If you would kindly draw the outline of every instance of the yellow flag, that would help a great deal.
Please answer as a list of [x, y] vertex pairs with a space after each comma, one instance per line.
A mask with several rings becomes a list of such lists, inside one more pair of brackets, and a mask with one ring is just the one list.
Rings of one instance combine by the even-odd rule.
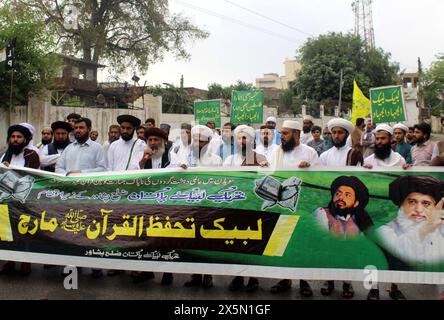
[[361, 90], [358, 86], [355, 80], [354, 82], [353, 100], [352, 115], [352, 122], [355, 126], [356, 124], [356, 120], [359, 118], [364, 118], [364, 119], [371, 115], [371, 103], [369, 99], [363, 94]]

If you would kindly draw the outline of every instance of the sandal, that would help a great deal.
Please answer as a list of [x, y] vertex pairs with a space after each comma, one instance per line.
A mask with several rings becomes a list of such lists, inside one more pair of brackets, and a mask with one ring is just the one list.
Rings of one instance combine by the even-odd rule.
[[396, 300], [406, 300], [406, 298], [400, 290], [396, 289], [394, 290], [387, 290], [389, 291], [389, 295], [391, 299]]
[[380, 300], [379, 293], [379, 289], [371, 289], [368, 294], [367, 296], [367, 300]]
[[334, 289], [334, 281], [326, 281], [323, 287], [321, 287], [321, 293], [323, 296], [327, 296], [331, 295]]
[[342, 297], [345, 299], [350, 299], [354, 297], [354, 290], [351, 283], [343, 283], [343, 290]]
[[299, 290], [302, 297], [311, 297], [313, 294], [312, 290], [309, 284], [304, 280], [300, 280], [300, 290]]
[[286, 291], [290, 289], [292, 284], [292, 281], [287, 279], [285, 279], [278, 282], [278, 283], [271, 288], [270, 292], [274, 294], [276, 293], [280, 293]]

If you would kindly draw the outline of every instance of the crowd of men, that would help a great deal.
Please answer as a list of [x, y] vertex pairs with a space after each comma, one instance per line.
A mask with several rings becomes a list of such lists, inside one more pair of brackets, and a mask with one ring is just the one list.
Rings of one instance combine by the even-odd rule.
[[[332, 119], [325, 128], [314, 125], [313, 118], [306, 116], [301, 123], [294, 120], [286, 120], [278, 131], [276, 118], [270, 116], [258, 130], [250, 126], [225, 123], [219, 131], [212, 120], [205, 125], [182, 124], [180, 138], [176, 141], [169, 141], [171, 125], [161, 124], [157, 127], [154, 119], [148, 119], [143, 125], [141, 120], [131, 115], [120, 115], [109, 128], [107, 141], [102, 145], [96, 142], [99, 132], [93, 130], [91, 120], [76, 114], [70, 114], [65, 121], [57, 121], [42, 129], [42, 141], [34, 145], [35, 128], [29, 123], [22, 123], [8, 127], [7, 150], [1, 157], [0, 162], [7, 166], [23, 167], [48, 171], [66, 175], [109, 171], [146, 170], [165, 168], [216, 167], [229, 167], [250, 166], [276, 168], [307, 168], [313, 166], [335, 167], [352, 166], [361, 166], [369, 170], [382, 167], [402, 167], [406, 170], [413, 166], [444, 166], [444, 141], [434, 143], [431, 139], [431, 126], [422, 122], [410, 128], [401, 123], [393, 126], [386, 124], [374, 125], [370, 119], [358, 119], [355, 124], [341, 118]], [[228, 288], [234, 292], [243, 289], [252, 292], [258, 289], [259, 280], [251, 277], [245, 287], [243, 277], [235, 277]], [[195, 274], [184, 285], [188, 287], [197, 286], [208, 288], [213, 286], [212, 276]], [[323, 211], [323, 218], [327, 219], [347, 236], [348, 217], [328, 216], [329, 212]], [[273, 294], [291, 289], [292, 281], [284, 278], [270, 289]], [[154, 278], [153, 272], [131, 272], [134, 282], [142, 282]], [[313, 293], [308, 282], [300, 279], [300, 294], [309, 298]], [[395, 283], [390, 286], [390, 297], [397, 300], [406, 299]], [[353, 298], [354, 292], [351, 283], [343, 281], [343, 298]], [[0, 268], [0, 275], [15, 271], [15, 262], [9, 261]], [[334, 281], [327, 281], [320, 292], [324, 295], [330, 295], [334, 289]], [[173, 273], [163, 273], [162, 285], [170, 285], [173, 281]], [[27, 275], [31, 272], [31, 264], [21, 263], [20, 272]], [[379, 289], [375, 288], [368, 293], [368, 299], [379, 299]], [[94, 269], [91, 276], [98, 278], [103, 276], [102, 270]], [[121, 270], [108, 270], [107, 275], [112, 276], [125, 272]]]

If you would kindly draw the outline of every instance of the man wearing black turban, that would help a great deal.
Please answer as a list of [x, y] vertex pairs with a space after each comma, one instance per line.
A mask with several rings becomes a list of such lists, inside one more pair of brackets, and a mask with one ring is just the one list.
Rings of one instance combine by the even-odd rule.
[[378, 233], [383, 246], [393, 255], [397, 258], [413, 266], [418, 266], [426, 264], [444, 262], [444, 213], [443, 209], [444, 201], [444, 183], [436, 178], [428, 176], [403, 176], [392, 182], [389, 187], [389, 196], [392, 201], [399, 209], [397, 217], [392, 221], [378, 229]]
[[320, 208], [315, 213], [318, 220], [324, 229], [344, 238], [356, 236], [365, 231], [374, 224], [365, 209], [369, 199], [369, 193], [367, 187], [358, 178], [351, 176], [341, 176], [334, 180], [331, 186], [331, 200], [327, 208]]
[[11, 165], [36, 169], [39, 169], [40, 165], [39, 155], [33, 150], [26, 148], [29, 142], [32, 138], [31, 132], [26, 127], [19, 125], [14, 125], [8, 128], [7, 138], [8, 148], [0, 162], [8, 166]]

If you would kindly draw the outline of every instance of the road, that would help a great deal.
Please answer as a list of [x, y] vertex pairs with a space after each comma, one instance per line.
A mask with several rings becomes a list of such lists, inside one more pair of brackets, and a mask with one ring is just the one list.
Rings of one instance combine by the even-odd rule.
[[[93, 279], [90, 275], [90, 270], [85, 268], [79, 276], [78, 290], [66, 290], [63, 285], [63, 279], [60, 267], [44, 270], [42, 265], [34, 264], [32, 273], [26, 277], [18, 273], [0, 276], [0, 299], [73, 300], [111, 300], [115, 299], [124, 300], [301, 300], [298, 290], [298, 281], [294, 281], [293, 288], [289, 291], [279, 294], [271, 294], [268, 289], [277, 281], [272, 279], [260, 279], [260, 289], [254, 293], [239, 292], [233, 293], [227, 289], [232, 277], [220, 276], [214, 276], [214, 287], [210, 289], [196, 288], [185, 288], [182, 284], [188, 280], [190, 276], [176, 274], [172, 285], [167, 287], [160, 285], [161, 274], [157, 273], [155, 279], [139, 284], [134, 284], [128, 274], [123, 274], [113, 277], [105, 276], [99, 279]], [[430, 285], [400, 285], [400, 288], [409, 300], [435, 300], [439, 293], [444, 291], [444, 286]], [[321, 281], [310, 281], [315, 295], [308, 299], [330, 300], [341, 299], [342, 284], [337, 282], [338, 289], [329, 297], [323, 297], [320, 293]], [[367, 293], [362, 284], [354, 282], [353, 286], [355, 290], [355, 300], [365, 300]], [[387, 293], [381, 290], [381, 300], [390, 300]], [[382, 284], [382, 288], [388, 288], [387, 284]]]

